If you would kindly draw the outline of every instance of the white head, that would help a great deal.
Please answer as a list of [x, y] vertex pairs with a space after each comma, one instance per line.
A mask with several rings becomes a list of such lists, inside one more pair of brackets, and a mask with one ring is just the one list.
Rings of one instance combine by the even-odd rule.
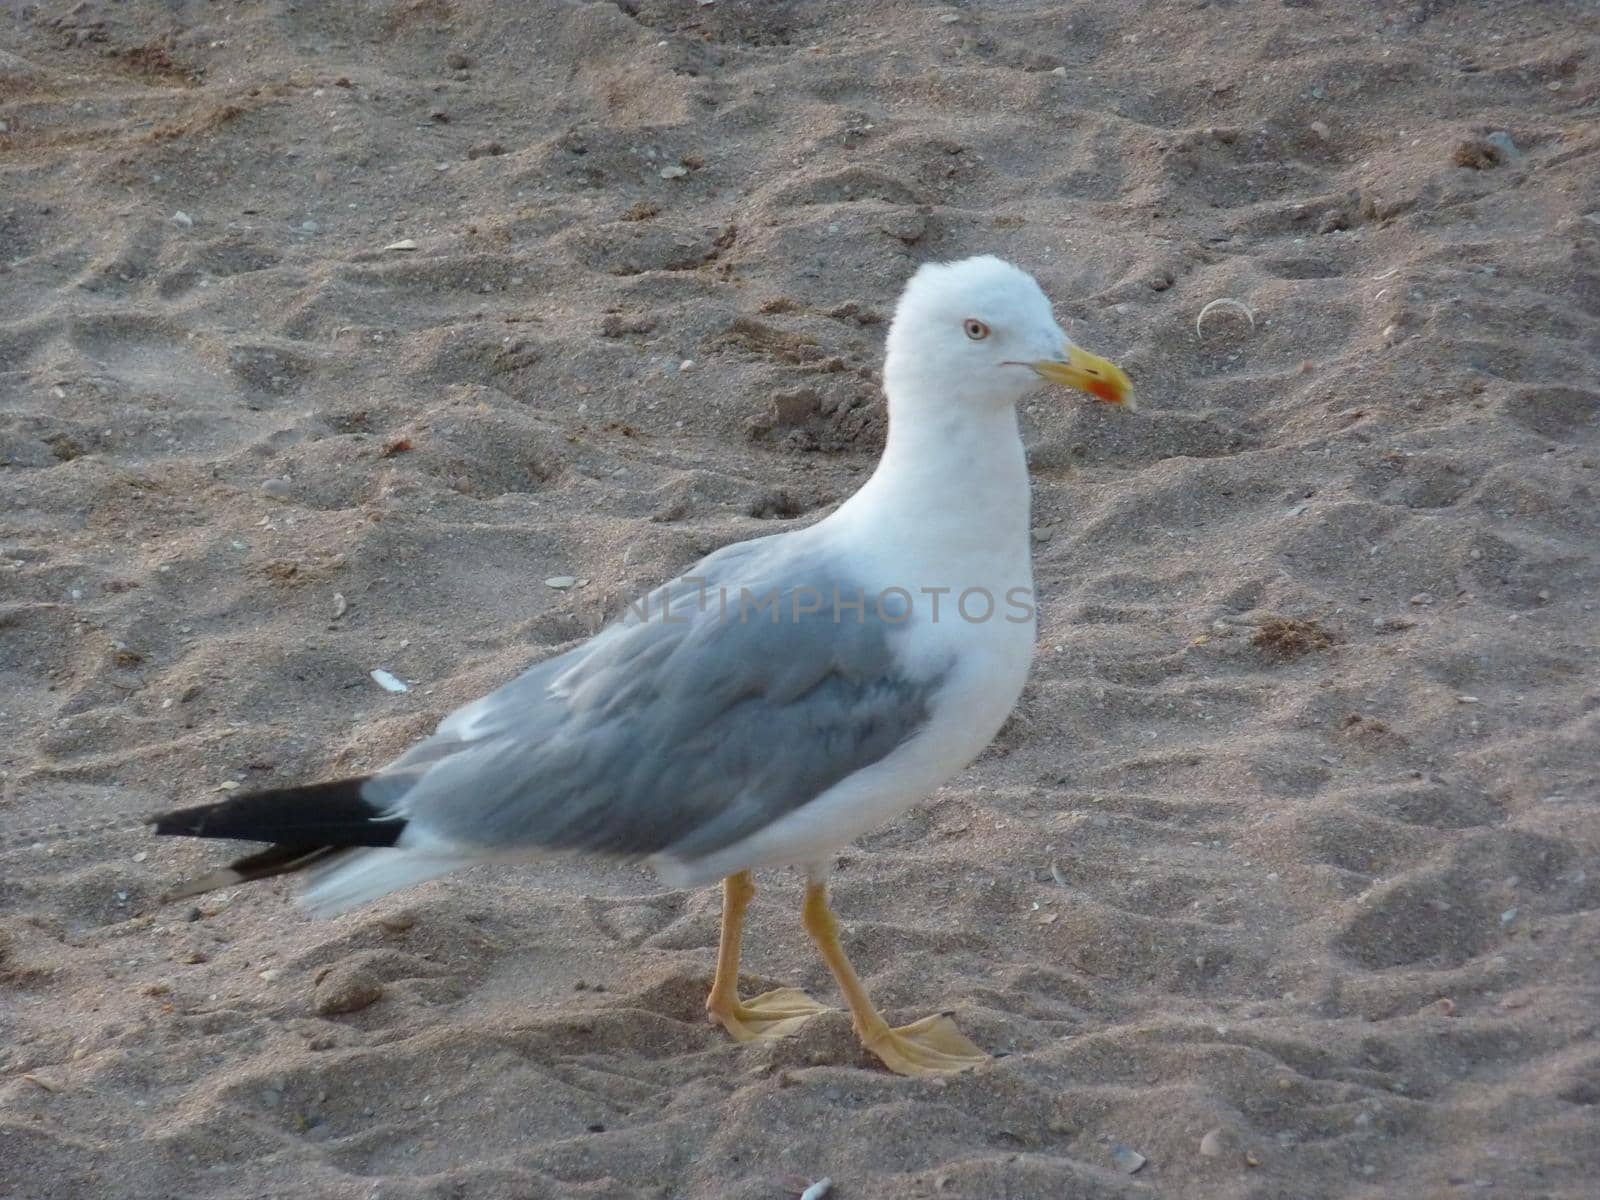
[[1054, 318], [1050, 302], [1034, 278], [1017, 267], [990, 255], [953, 262], [923, 264], [904, 289], [888, 334], [884, 379], [892, 409], [918, 396], [941, 405], [963, 405], [977, 408], [1012, 406], [1048, 380], [1077, 388], [1109, 403], [1128, 404], [1131, 388], [1126, 376], [1115, 366], [1074, 346]]

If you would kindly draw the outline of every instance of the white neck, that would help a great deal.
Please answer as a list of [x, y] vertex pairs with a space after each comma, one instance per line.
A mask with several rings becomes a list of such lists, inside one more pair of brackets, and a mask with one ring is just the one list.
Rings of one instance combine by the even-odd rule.
[[857, 531], [876, 548], [876, 554], [897, 559], [897, 569], [926, 574], [929, 581], [997, 569], [1010, 578], [979, 581], [986, 585], [1026, 585], [1030, 582], [1029, 543], [1030, 495], [1026, 461], [1015, 408], [1011, 404], [973, 405], [902, 400], [890, 393], [888, 442], [873, 476], [827, 520], [833, 528]]

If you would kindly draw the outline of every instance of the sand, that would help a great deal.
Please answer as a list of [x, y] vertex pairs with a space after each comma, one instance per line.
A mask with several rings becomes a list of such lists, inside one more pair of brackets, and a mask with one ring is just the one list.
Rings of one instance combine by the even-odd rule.
[[[1582, 1197], [1600, 1170], [1600, 118], [1592, 5], [1481, 2], [709, 3], [687, 0], [164, 3], [48, 0], [0, 14], [0, 1197], [782, 1198], [827, 1175], [837, 1197]], [[225, 860], [229, 846], [149, 839], [129, 824], [151, 810], [379, 765], [453, 707], [594, 629], [641, 591], [720, 544], [813, 521], [862, 481], [881, 442], [880, 343], [895, 294], [917, 262], [995, 252], [1037, 273], [1077, 339], [1128, 369], [1144, 405], [1132, 418], [1056, 393], [1027, 406], [1043, 631], [1027, 694], [990, 753], [916, 812], [840, 854], [835, 895], [852, 955], [894, 1019], [947, 1009], [998, 1061], [948, 1082], [891, 1077], [828, 1015], [782, 1045], [736, 1046], [702, 1018], [720, 911], [716, 891], [666, 891], [639, 867], [575, 862], [476, 870], [320, 924], [302, 916], [283, 880], [163, 907], [163, 889]], [[763, 876], [746, 955], [747, 982], [838, 995], [797, 925], [798, 878]]]

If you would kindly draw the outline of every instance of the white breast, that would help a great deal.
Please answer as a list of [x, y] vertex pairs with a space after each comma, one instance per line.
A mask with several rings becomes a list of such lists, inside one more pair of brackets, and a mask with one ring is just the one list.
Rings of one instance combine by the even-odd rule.
[[1025, 543], [1019, 548], [1014, 539], [992, 539], [957, 555], [891, 553], [875, 556], [872, 574], [863, 573], [869, 597], [891, 588], [910, 594], [913, 614], [896, 646], [898, 669], [916, 679], [938, 682], [928, 723], [883, 760], [844, 779], [823, 794], [750, 837], [704, 859], [687, 863], [663, 856], [654, 861], [657, 871], [672, 886], [694, 886], [748, 868], [825, 863], [839, 847], [889, 822], [957, 774], [987, 746], [1010, 713], [1023, 688], [1031, 662], [1036, 631], [1030, 567]]

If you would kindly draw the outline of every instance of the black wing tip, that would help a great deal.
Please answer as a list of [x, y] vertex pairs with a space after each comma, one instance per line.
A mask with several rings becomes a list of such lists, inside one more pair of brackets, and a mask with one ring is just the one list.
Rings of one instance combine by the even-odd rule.
[[300, 786], [245, 792], [214, 803], [173, 810], [146, 819], [157, 836], [181, 836], [292, 844], [305, 847], [392, 846], [406, 823], [403, 817], [385, 815], [385, 810], [361, 794], [370, 775]]

